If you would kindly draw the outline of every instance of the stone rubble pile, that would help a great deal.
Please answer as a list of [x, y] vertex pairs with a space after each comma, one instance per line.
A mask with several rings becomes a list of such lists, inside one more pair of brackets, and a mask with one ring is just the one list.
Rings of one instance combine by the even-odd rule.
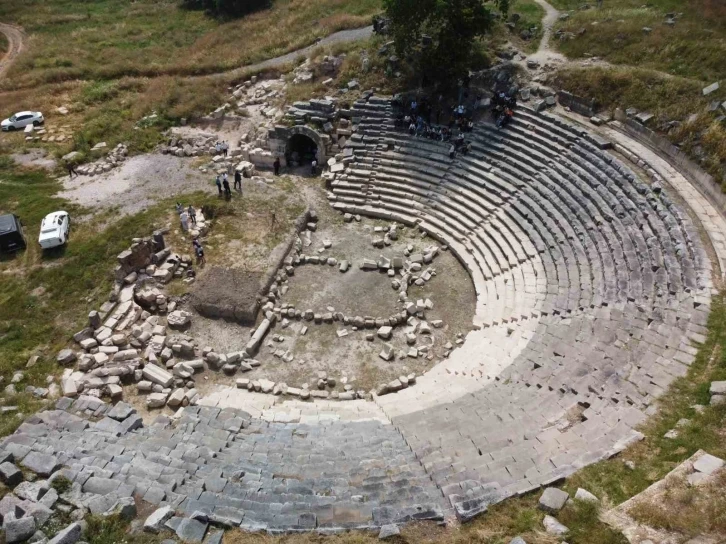
[[325, 55], [320, 61], [315, 62], [308, 58], [294, 69], [292, 73], [293, 79], [292, 84], [296, 85], [310, 82], [316, 79], [320, 79], [325, 78], [322, 84], [329, 85], [333, 83], [333, 79], [339, 71], [346, 56], [345, 52], [337, 56], [331, 55]]
[[240, 109], [252, 106], [260, 106], [262, 115], [271, 120], [277, 120], [281, 115], [279, 109], [273, 106], [272, 102], [278, 100], [283, 99], [285, 95], [285, 83], [283, 78], [276, 80], [258, 80], [255, 75], [252, 78], [236, 86], [233, 91], [230, 98], [230, 102], [235, 102], [238, 109]]
[[[119, 144], [108, 152], [106, 156], [98, 161], [78, 166], [75, 169], [78, 174], [92, 176], [108, 172], [122, 164], [126, 159], [128, 155], [128, 147], [124, 144]], [[63, 157], [63, 161], [71, 162], [79, 156], [78, 152], [71, 152]], [[106, 148], [105, 142], [101, 142], [92, 148], [93, 151], [99, 151]]]
[[74, 335], [74, 340], [82, 350], [63, 349], [57, 356], [57, 361], [64, 366], [76, 365], [77, 371], [67, 367], [60, 382], [65, 397], [76, 397], [81, 394], [97, 398], [107, 397], [115, 401], [123, 397], [123, 385], [136, 384], [138, 393], [148, 393], [147, 404], [148, 408], [158, 408], [167, 404], [173, 407], [194, 404], [198, 398], [192, 376], [205, 368], [200, 360], [178, 360], [195, 358], [197, 347], [189, 336], [168, 331], [185, 331], [191, 323], [191, 313], [176, 309], [176, 302], [168, 300], [161, 287], [174, 278], [183, 278], [192, 265], [191, 257], [173, 254], [164, 242], [163, 231], [156, 231], [151, 238], [135, 239], [131, 247], [117, 256], [116, 283], [109, 299], [98, 311], [90, 311], [88, 318], [88, 326]]
[[[216, 155], [216, 150], [215, 145], [219, 139], [216, 136], [202, 133], [193, 135], [181, 137], [179, 136], [172, 136], [167, 142], [167, 144], [159, 147], [159, 151], [163, 154], [171, 154], [180, 157], [187, 157], [207, 155]], [[230, 150], [231, 155], [235, 150]]]

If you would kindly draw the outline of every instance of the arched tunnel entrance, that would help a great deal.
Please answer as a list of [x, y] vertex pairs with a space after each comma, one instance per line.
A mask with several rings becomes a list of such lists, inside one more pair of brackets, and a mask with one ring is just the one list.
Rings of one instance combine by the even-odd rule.
[[303, 134], [293, 134], [287, 142], [285, 153], [288, 165], [295, 166], [310, 164], [312, 160], [318, 158], [318, 146], [314, 140], [308, 136]]

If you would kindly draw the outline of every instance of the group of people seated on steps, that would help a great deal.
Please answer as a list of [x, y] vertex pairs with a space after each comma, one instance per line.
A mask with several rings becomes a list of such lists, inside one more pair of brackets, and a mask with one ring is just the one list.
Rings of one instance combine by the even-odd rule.
[[507, 125], [513, 116], [513, 112], [517, 104], [516, 97], [503, 92], [495, 92], [491, 101], [491, 110], [496, 126], [501, 128]]
[[[454, 107], [449, 115], [447, 124], [441, 124], [442, 113], [447, 109], [443, 104], [443, 97], [439, 95], [438, 106], [434, 107], [426, 97], [419, 100], [416, 96], [409, 101], [400, 96], [396, 96], [393, 101], [393, 105], [399, 109], [394, 121], [394, 125], [397, 129], [405, 130], [414, 137], [443, 142], [451, 142], [449, 149], [449, 158], [454, 159], [458, 153], [466, 154], [472, 150], [472, 143], [466, 139], [465, 134], [473, 131], [473, 123], [472, 108], [462, 103]], [[491, 100], [491, 111], [495, 124], [501, 129], [511, 120], [516, 103], [516, 98], [504, 92], [495, 92]], [[477, 104], [481, 97], [477, 96], [476, 100]], [[466, 93], [463, 98], [468, 98]]]

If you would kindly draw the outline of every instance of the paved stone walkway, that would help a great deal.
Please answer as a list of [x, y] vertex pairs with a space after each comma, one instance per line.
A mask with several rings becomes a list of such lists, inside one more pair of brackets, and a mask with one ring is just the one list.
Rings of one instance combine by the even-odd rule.
[[73, 481], [73, 487], [61, 497], [98, 515], [110, 509], [123, 497], [137, 496], [155, 505], [169, 505], [188, 516], [198, 512], [206, 513], [215, 524], [274, 533], [315, 529], [323, 533], [352, 529], [372, 529], [388, 523], [419, 519], [444, 520], [443, 497], [394, 427], [375, 421], [348, 421], [318, 420], [314, 424], [273, 422], [255, 418], [243, 411], [202, 406], [182, 409], [174, 420], [160, 415], [150, 426], [141, 426], [141, 419], [123, 402], [114, 408], [92, 397], [81, 397], [75, 401], [60, 399], [56, 410], [43, 412], [27, 420], [16, 433], [0, 442], [0, 450], [20, 464], [40, 452], [51, 473], [63, 465], [62, 473]]

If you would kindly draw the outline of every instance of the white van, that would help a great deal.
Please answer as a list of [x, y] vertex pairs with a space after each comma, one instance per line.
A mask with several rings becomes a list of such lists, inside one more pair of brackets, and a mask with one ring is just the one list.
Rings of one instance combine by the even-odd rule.
[[57, 247], [67, 243], [70, 229], [70, 217], [68, 213], [64, 211], [59, 211], [48, 214], [42, 221], [39, 238], [39, 243], [42, 249], [47, 249]]

